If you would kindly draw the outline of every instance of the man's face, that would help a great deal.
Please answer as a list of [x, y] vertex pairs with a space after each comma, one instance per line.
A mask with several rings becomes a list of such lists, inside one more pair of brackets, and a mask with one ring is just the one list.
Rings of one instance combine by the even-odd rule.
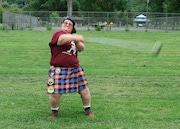
[[65, 33], [71, 33], [73, 28], [73, 23], [69, 20], [65, 20], [62, 24], [61, 30], [62, 29]]

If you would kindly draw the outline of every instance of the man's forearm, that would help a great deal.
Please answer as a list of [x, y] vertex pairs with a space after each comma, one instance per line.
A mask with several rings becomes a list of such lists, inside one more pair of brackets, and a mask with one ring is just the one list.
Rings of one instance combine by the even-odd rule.
[[84, 40], [83, 36], [75, 34], [64, 34], [62, 35], [58, 38], [57, 46], [58, 45], [63, 45], [72, 41], [77, 42], [83, 42]]
[[77, 52], [78, 51], [80, 52], [84, 50], [85, 46], [83, 42], [80, 41], [75, 43], [76, 45]]

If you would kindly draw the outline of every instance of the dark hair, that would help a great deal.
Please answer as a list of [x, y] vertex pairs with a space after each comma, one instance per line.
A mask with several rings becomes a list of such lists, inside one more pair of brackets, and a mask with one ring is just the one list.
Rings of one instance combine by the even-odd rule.
[[76, 33], [75, 25], [75, 21], [68, 17], [64, 19], [63, 22], [66, 20], [70, 20], [73, 24], [73, 28], [71, 33]]

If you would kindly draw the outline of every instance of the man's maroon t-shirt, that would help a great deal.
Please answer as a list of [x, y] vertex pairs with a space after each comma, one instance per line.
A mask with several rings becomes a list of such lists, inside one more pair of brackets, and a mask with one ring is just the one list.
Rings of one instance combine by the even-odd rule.
[[61, 46], [57, 45], [57, 43], [59, 36], [64, 35], [62, 34], [66, 34], [63, 31], [59, 30], [60, 31], [56, 31], [53, 35], [51, 41], [49, 42], [49, 46], [51, 50], [51, 54], [50, 65], [52, 65], [62, 67], [77, 67], [81, 66], [79, 65], [79, 61], [77, 55], [76, 47], [74, 41], [72, 41]]

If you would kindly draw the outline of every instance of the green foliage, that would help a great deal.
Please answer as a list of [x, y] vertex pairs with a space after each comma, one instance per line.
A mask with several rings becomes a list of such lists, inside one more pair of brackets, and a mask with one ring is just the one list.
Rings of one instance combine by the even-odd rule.
[[165, 0], [164, 0], [149, 0], [149, 10], [148, 8], [149, 12], [163, 12], [164, 10], [163, 2], [164, 4]]
[[126, 7], [126, 1], [124, 0], [118, 1], [120, 0], [112, 0], [114, 1], [106, 0], [87, 0], [89, 1], [85, 0], [79, 0], [79, 2], [81, 6], [79, 9], [79, 10], [84, 11], [107, 11], [105, 12], [120, 11], [120, 10], [124, 11]]
[[[147, 0], [112, 0], [114, 1], [106, 0], [74, 0], [73, 3], [73, 11], [94, 11], [109, 12], [120, 11], [125, 12], [123, 11], [134, 12], [146, 12], [147, 2]], [[27, 11], [67, 11], [67, 0], [20, 0], [7, 0], [2, 3], [3, 8], [16, 8], [11, 10], [17, 10], [17, 9], [17, 7]], [[149, 9], [148, 7], [149, 12], [161, 12], [176, 13], [180, 13], [180, 7], [179, 9], [180, 4], [179, 0], [149, 0], [149, 5], [148, 3]], [[16, 7], [9, 7], [13, 4], [15, 4], [18, 6]]]
[[11, 27], [13, 29], [11, 30], [16, 30], [16, 24], [14, 22]]
[[101, 31], [101, 26], [99, 25], [98, 24], [95, 28], [96, 31]]
[[3, 27], [1, 23], [0, 24], [0, 30], [3, 30]]
[[60, 19], [59, 15], [57, 11], [53, 12], [52, 12], [50, 16], [51, 18], [51, 22], [54, 22], [55, 24], [59, 23], [57, 22], [61, 20]]
[[10, 5], [13, 4], [17, 4], [19, 8], [22, 8], [28, 4], [29, 4], [30, 0], [6, 0]]
[[0, 6], [0, 23], [2, 23], [2, 13], [3, 9], [1, 5]]
[[80, 11], [81, 6], [82, 6], [80, 2], [78, 1], [80, 0], [74, 0], [73, 5], [73, 11], [78, 11], [79, 10]]
[[52, 25], [51, 24], [47, 24], [46, 26], [47, 30], [50, 30], [48, 31], [52, 30]]
[[126, 9], [126, 11], [131, 12], [145, 12], [146, 10], [146, 1], [144, 0], [127, 0]]
[[2, 3], [2, 8], [7, 9], [5, 8], [10, 8], [10, 4], [6, 1]]
[[51, 11], [67, 11], [67, 5], [66, 0], [31, 0], [29, 4], [28, 4], [26, 9], [28, 10], [41, 11], [48, 11], [46, 10]]
[[129, 31], [129, 25], [127, 23], [125, 26], [125, 31]]
[[2, 7], [4, 11], [13, 11], [20, 12], [21, 10], [18, 6], [17, 4], [10, 4], [6, 1], [2, 3]]
[[180, 1], [178, 0], [174, 0], [168, 1], [170, 0], [165, 0], [164, 6], [165, 4], [164, 11], [164, 12], [173, 13], [180, 13], [180, 7], [179, 9], [180, 5]]
[[[107, 0], [74, 0], [73, 5], [73, 10], [76, 11], [104, 11], [108, 12], [115, 11], [125, 11], [125, 10], [129, 12], [145, 12], [146, 10], [147, 1], [145, 0], [115, 0], [111, 1]], [[67, 0], [40, 0], [42, 1], [36, 0], [14, 0], [16, 1], [11, 0], [7, 0], [7, 1], [3, 2], [5, 7], [7, 7], [15, 3], [21, 8], [25, 10], [45, 11], [56, 11], [54, 10], [61, 11], [67, 11]], [[179, 5], [180, 4], [179, 0], [149, 0], [149, 11], [152, 12], [166, 12], [166, 11], [170, 13], [180, 12]]]

